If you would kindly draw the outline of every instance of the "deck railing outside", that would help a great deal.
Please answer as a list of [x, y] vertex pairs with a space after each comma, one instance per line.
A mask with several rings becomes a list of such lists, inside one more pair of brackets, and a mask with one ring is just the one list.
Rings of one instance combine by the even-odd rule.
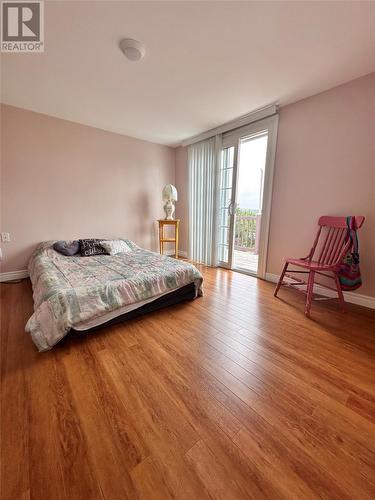
[[234, 248], [241, 251], [250, 252], [254, 254], [258, 254], [259, 238], [261, 218], [261, 214], [257, 214], [255, 215], [236, 215], [235, 222], [235, 237]]

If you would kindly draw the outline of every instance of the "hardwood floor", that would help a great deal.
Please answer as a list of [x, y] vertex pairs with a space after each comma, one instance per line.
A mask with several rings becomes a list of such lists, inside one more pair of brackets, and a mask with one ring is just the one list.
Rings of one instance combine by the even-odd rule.
[[344, 316], [334, 302], [313, 304], [312, 321], [304, 317], [303, 297], [291, 290], [281, 290], [279, 300], [273, 297], [273, 285], [241, 274], [202, 267], [205, 278], [205, 296], [195, 301], [178, 305], [84, 337], [65, 341], [50, 352], [39, 354], [23, 327], [32, 310], [31, 288], [28, 281], [12, 285], [2, 285], [1, 349], [2, 371], [2, 499], [121, 499], [130, 498], [163, 499], [330, 498], [375, 499], [375, 312], [351, 305]]

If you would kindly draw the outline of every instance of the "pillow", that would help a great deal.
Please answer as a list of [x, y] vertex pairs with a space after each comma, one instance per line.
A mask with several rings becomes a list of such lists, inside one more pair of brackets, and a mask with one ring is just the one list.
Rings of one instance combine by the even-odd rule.
[[131, 251], [134, 251], [139, 249], [141, 247], [139, 247], [131, 240], [122, 238], [118, 238], [120, 239], [126, 243], [129, 247]]
[[101, 244], [102, 240], [98, 239], [82, 239], [78, 241], [80, 245], [81, 256], [90, 256], [103, 254], [107, 254], [107, 252], [103, 247]]
[[75, 241], [58, 241], [53, 244], [53, 249], [59, 253], [66, 256], [72, 256], [77, 254], [80, 250], [80, 244], [78, 240], [73, 240]]
[[104, 249], [111, 255], [115, 255], [119, 253], [126, 253], [131, 251], [132, 250], [126, 242], [122, 240], [104, 240], [106, 241], [101, 241], [101, 244]]

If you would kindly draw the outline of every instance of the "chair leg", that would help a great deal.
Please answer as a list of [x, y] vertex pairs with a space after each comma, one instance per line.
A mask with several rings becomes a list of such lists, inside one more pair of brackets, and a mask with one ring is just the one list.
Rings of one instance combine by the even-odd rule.
[[310, 318], [310, 313], [311, 305], [313, 294], [314, 281], [315, 277], [315, 272], [310, 270], [307, 287], [307, 293], [305, 311], [305, 315]]
[[339, 279], [336, 273], [335, 274], [335, 281], [339, 299], [342, 311], [345, 312], [346, 308], [345, 307], [345, 301], [341, 286]]
[[285, 263], [284, 267], [279, 279], [278, 283], [274, 292], [274, 296], [276, 297], [279, 290], [282, 284], [284, 276], [286, 272], [288, 267], [288, 263]]

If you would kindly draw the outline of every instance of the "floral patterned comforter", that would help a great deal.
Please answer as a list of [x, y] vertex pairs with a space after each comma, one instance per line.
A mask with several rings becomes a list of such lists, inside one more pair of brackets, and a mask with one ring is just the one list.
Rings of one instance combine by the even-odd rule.
[[74, 325], [97, 317], [124, 306], [133, 304], [184, 286], [193, 282], [196, 286], [196, 296], [202, 295], [202, 274], [191, 264], [142, 249], [129, 240], [125, 240], [132, 249], [131, 252], [114, 255], [99, 255], [88, 257], [75, 256], [65, 257], [52, 249], [53, 241], [40, 243], [29, 263], [29, 273], [33, 288], [34, 304], [34, 313], [26, 324], [26, 331], [30, 332], [33, 340], [39, 351], [49, 350], [67, 334]]

